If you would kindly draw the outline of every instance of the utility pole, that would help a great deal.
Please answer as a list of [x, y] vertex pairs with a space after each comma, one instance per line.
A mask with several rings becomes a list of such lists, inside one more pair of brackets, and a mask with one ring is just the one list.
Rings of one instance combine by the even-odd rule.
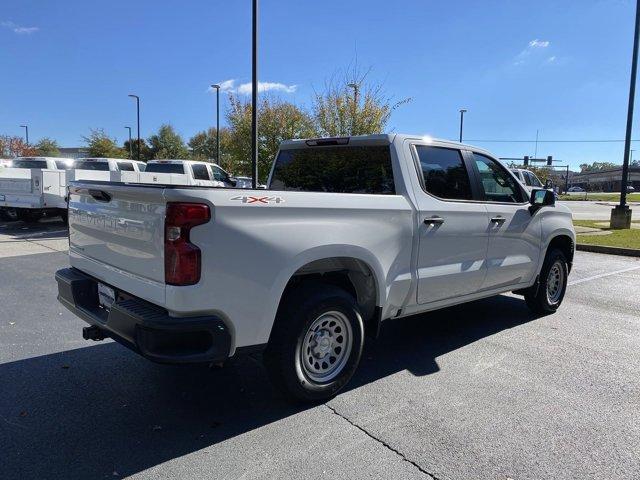
[[132, 144], [132, 131], [131, 127], [127, 126], [123, 127], [128, 130], [129, 146], [129, 148], [130, 158], [133, 159]]
[[220, 145], [219, 136], [220, 126], [219, 122], [220, 116], [219, 104], [219, 100], [220, 84], [214, 84], [210, 86], [216, 90], [216, 163], [220, 166]]
[[356, 124], [356, 119], [359, 97], [359, 85], [356, 83], [349, 83], [347, 86], [354, 89], [354, 96], [352, 112], [351, 127], [351, 136], [356, 134], [355, 128]]
[[141, 149], [140, 140], [140, 100], [139, 96], [131, 94], [127, 95], [132, 98], [135, 98], [136, 102], [137, 118], [137, 160], [140, 161], [140, 147]]
[[460, 109], [460, 123], [459, 138], [459, 142], [462, 143], [463, 139], [463, 130], [464, 114], [468, 111], [465, 109]]
[[252, 188], [256, 189], [258, 185], [258, 0], [252, 0]]
[[29, 138], [28, 125], [20, 125], [20, 127], [25, 129], [25, 137], [26, 145], [28, 148], [29, 144]]
[[624, 153], [621, 184], [620, 203], [612, 210], [611, 214], [610, 227], [613, 229], [629, 229], [631, 226], [631, 218], [632, 212], [626, 204], [626, 199], [628, 179], [629, 161], [631, 142], [635, 96], [635, 90], [637, 74], [638, 53], [638, 49], [640, 37], [640, 0], [637, 0], [636, 5], [635, 30], [633, 48], [633, 52], [629, 95]]

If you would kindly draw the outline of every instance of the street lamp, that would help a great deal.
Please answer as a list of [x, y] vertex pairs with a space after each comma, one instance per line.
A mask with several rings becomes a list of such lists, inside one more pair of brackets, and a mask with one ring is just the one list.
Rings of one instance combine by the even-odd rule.
[[625, 142], [621, 184], [620, 204], [612, 209], [610, 224], [610, 228], [627, 229], [631, 228], [631, 218], [632, 212], [626, 204], [626, 199], [628, 180], [629, 161], [633, 120], [638, 57], [638, 45], [640, 38], [640, 0], [637, 0], [636, 9], [635, 28], [630, 86], [629, 95]]
[[356, 121], [356, 117], [358, 102], [359, 89], [359, 85], [356, 83], [349, 83], [347, 86], [354, 89], [354, 100], [352, 112], [352, 117], [351, 132], [352, 136], [354, 133]]
[[20, 127], [25, 129], [25, 133], [26, 145], [29, 146], [29, 140], [28, 125], [20, 125]]
[[210, 86], [216, 90], [216, 163], [220, 166], [220, 151], [219, 132], [220, 128], [219, 121], [220, 117], [219, 100], [220, 84], [214, 84]]
[[258, 183], [258, 113], [257, 111], [258, 107], [257, 101], [258, 99], [258, 0], [252, 0], [252, 188], [256, 190]]
[[128, 130], [129, 144], [130, 158], [133, 158], [132, 147], [132, 142], [131, 131], [132, 131], [131, 127], [127, 126], [123, 127]]
[[459, 138], [459, 142], [462, 143], [463, 139], [463, 130], [464, 114], [468, 111], [465, 109], [461, 109], [459, 110], [460, 114], [460, 123]]
[[139, 96], [131, 94], [127, 95], [131, 98], [135, 98], [136, 102], [137, 116], [137, 160], [140, 161], [140, 146], [141, 148], [140, 141], [140, 100]]

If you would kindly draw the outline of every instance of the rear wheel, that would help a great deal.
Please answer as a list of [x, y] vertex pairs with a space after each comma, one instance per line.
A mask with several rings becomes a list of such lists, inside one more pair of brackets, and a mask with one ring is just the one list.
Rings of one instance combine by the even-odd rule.
[[555, 312], [561, 304], [566, 291], [568, 275], [568, 262], [563, 252], [558, 249], [552, 249], [547, 254], [540, 275], [540, 282], [538, 288], [529, 290], [525, 295], [525, 300], [528, 307], [535, 313], [543, 314]]
[[332, 285], [314, 284], [294, 290], [288, 294], [279, 310], [269, 344], [264, 357], [266, 366], [272, 381], [290, 397], [300, 401], [321, 401], [331, 398], [350, 380], [360, 361], [364, 339], [364, 325], [359, 309], [353, 297], [345, 291]]

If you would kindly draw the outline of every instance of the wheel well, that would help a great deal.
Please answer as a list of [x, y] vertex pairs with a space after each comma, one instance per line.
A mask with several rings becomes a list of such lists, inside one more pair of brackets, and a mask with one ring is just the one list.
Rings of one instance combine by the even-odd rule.
[[372, 269], [364, 262], [358, 259], [347, 257], [333, 257], [310, 262], [296, 271], [287, 284], [280, 300], [280, 305], [289, 292], [306, 282], [318, 282], [333, 285], [343, 289], [351, 294], [356, 301], [362, 314], [367, 330], [372, 329], [377, 332], [380, 310], [377, 306], [378, 300], [376, 279]]
[[568, 263], [569, 271], [571, 270], [574, 254], [574, 245], [572, 239], [568, 236], [564, 235], [560, 235], [553, 238], [549, 244], [547, 251], [556, 248], [562, 251], [567, 259]]

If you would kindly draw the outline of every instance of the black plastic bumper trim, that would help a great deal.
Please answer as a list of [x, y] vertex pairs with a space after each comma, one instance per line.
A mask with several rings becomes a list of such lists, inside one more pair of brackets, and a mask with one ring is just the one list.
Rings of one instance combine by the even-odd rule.
[[66, 268], [55, 272], [58, 285], [58, 299], [63, 305], [90, 325], [94, 325], [105, 331], [108, 336], [155, 362], [164, 363], [218, 363], [228, 359], [231, 345], [231, 335], [225, 323], [218, 316], [180, 317], [170, 317], [166, 310], [141, 299], [132, 296], [113, 287], [116, 293], [116, 300], [109, 310], [102, 308], [98, 302], [97, 288], [98, 280], [73, 268]]

